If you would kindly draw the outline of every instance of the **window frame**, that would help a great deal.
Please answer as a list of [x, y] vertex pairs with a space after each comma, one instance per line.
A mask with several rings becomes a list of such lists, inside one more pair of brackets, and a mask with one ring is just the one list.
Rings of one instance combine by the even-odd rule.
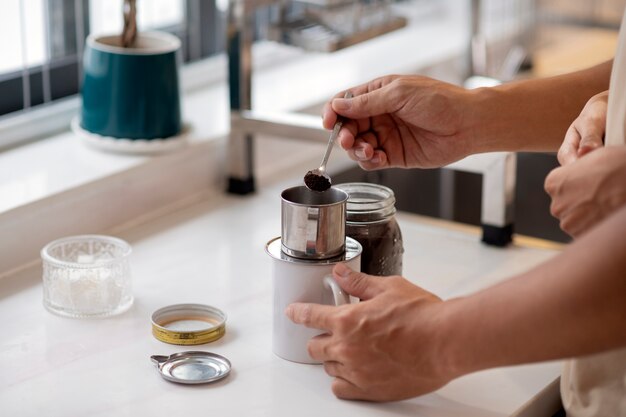
[[[82, 82], [82, 58], [85, 41], [90, 32], [89, 17], [90, 8], [89, 0], [44, 0], [48, 47], [50, 48], [50, 59], [42, 64], [0, 74], [0, 120], [15, 116], [39, 108], [63, 98], [75, 96], [79, 93]], [[215, 54], [223, 50], [223, 32], [220, 27], [220, 14], [215, 1], [195, 0], [185, 0], [185, 23], [157, 28], [180, 37], [182, 44], [182, 59], [184, 63], [196, 61]], [[50, 41], [54, 35], [63, 40], [61, 45]], [[0, 139], [0, 148], [8, 146]], [[64, 52], [59, 58], [56, 52], [60, 50]], [[44, 83], [49, 83], [49, 89], [44, 88]], [[73, 52], [67, 55], [66, 50]]]

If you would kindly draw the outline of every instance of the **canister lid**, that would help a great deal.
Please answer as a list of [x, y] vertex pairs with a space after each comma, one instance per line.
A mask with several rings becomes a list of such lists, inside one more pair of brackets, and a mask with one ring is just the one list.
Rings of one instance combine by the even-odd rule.
[[169, 356], [155, 355], [151, 356], [151, 360], [157, 367], [162, 377], [167, 380], [178, 383], [189, 384], [198, 384], [214, 382], [226, 377], [230, 373], [231, 367], [231, 362], [226, 358], [213, 352], [193, 351], [187, 351], [173, 354]]
[[346, 237], [344, 253], [336, 257], [325, 259], [304, 259], [292, 257], [286, 254], [281, 250], [282, 246], [280, 237], [276, 237], [267, 243], [265, 249], [268, 254], [273, 258], [278, 260], [303, 264], [333, 264], [348, 261], [358, 256], [362, 253], [362, 247], [360, 243], [354, 239], [349, 237]]
[[378, 184], [354, 182], [356, 183], [347, 183], [337, 184], [335, 188], [342, 190], [349, 195], [346, 206], [346, 220], [349, 224], [352, 222], [373, 222], [386, 219], [395, 214], [395, 196], [393, 190], [387, 187]]
[[179, 345], [195, 345], [202, 344], [214, 341], [222, 337], [225, 333], [225, 329], [226, 315], [219, 309], [211, 306], [200, 304], [178, 304], [162, 308], [154, 312], [152, 316], [152, 334], [159, 340], [167, 343]]

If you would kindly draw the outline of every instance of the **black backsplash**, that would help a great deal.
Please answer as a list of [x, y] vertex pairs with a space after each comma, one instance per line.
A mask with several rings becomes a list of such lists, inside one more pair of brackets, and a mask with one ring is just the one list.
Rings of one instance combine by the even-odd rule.
[[[516, 233], [561, 242], [570, 242], [570, 237], [560, 230], [558, 221], [549, 214], [550, 200], [543, 187], [545, 176], [558, 165], [555, 155], [541, 154], [519, 153], [517, 163], [517, 176], [514, 229]], [[366, 182], [382, 184], [394, 190], [397, 202], [396, 207], [400, 210], [433, 217], [441, 217], [441, 174], [439, 169], [422, 170], [418, 169], [405, 170], [401, 169], [394, 169], [366, 172], [357, 167], [337, 175], [333, 175], [333, 183], [338, 184], [344, 182]], [[480, 225], [481, 197], [481, 176], [477, 174], [454, 172], [454, 206], [451, 214], [454, 221], [476, 225]]]

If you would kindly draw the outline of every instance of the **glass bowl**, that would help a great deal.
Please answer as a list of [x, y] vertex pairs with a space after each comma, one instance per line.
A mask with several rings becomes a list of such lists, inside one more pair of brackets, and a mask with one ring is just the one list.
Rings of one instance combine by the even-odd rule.
[[51, 312], [62, 316], [79, 318], [112, 316], [128, 310], [133, 302], [129, 261], [131, 246], [123, 240], [113, 237], [98, 235], [83, 235], [63, 238], [51, 242], [44, 247], [41, 252], [43, 268], [43, 305]]

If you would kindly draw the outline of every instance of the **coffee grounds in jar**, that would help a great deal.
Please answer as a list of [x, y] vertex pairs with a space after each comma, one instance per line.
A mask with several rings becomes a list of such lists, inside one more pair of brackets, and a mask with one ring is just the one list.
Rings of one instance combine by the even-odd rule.
[[404, 250], [401, 232], [399, 226], [393, 218], [387, 221], [365, 225], [348, 222], [346, 226], [346, 235], [355, 239], [362, 245], [363, 250], [361, 258], [361, 271], [370, 275], [383, 276], [398, 275], [402, 275], [402, 263]]
[[330, 182], [325, 176], [317, 174], [312, 171], [308, 171], [304, 178], [304, 182], [307, 187], [308, 188], [313, 191], [322, 192], [328, 190], [332, 184]]

